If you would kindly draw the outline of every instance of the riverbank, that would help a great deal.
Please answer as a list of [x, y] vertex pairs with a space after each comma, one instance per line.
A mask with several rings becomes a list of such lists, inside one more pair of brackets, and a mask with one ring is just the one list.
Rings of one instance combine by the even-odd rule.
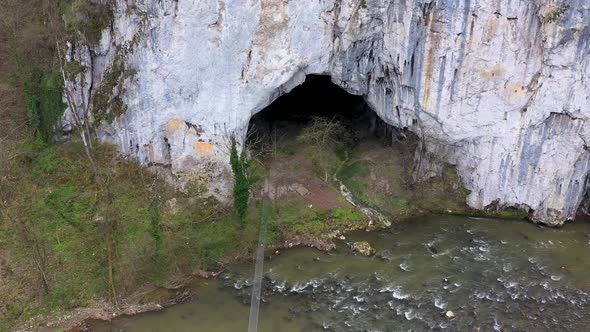
[[[96, 325], [102, 325], [98, 321], [107, 322], [125, 317], [157, 311], [187, 302], [200, 301], [199, 289], [211, 282], [217, 283], [225, 278], [223, 273], [232, 272], [231, 267], [237, 267], [243, 278], [250, 278], [247, 272], [250, 265], [251, 257], [235, 257], [235, 261], [226, 261], [222, 270], [211, 272], [203, 272], [191, 275], [187, 275], [179, 278], [167, 286], [169, 288], [151, 286], [124, 299], [117, 305], [104, 301], [92, 302], [88, 307], [80, 308], [64, 312], [59, 312], [46, 316], [35, 317], [17, 328], [16, 331], [87, 331], [89, 326]], [[360, 240], [366, 238], [362, 233], [371, 234], [377, 234], [385, 228], [366, 227], [354, 229], [342, 229], [338, 235], [330, 238], [330, 242], [313, 239], [303, 240], [296, 238], [281, 245], [276, 244], [267, 246], [265, 252], [269, 261], [280, 259], [284, 255], [290, 256], [291, 250], [306, 248], [313, 248], [325, 253], [336, 251], [340, 253], [344, 250], [352, 253], [356, 251], [351, 247], [355, 240]], [[402, 226], [407, 223], [415, 222], [420, 217], [410, 217], [403, 221], [396, 223], [396, 226]], [[382, 257], [386, 253], [379, 251], [377, 257]], [[511, 223], [515, 220], [504, 219], [505, 223]], [[371, 242], [375, 243], [374, 236], [370, 235]], [[457, 218], [457, 216], [448, 215], [452, 218]], [[432, 218], [442, 218], [433, 216]], [[225, 267], [230, 267], [229, 271]], [[246, 294], [241, 294], [246, 298]]]
[[[198, 182], [179, 190], [169, 185], [159, 176], [120, 157], [113, 146], [97, 145], [97, 165], [108, 180], [107, 187], [98, 188], [95, 184], [80, 141], [47, 146], [34, 141], [21, 145], [16, 152], [18, 168], [14, 167], [4, 183], [11, 193], [4, 203], [0, 236], [0, 254], [3, 274], [0, 280], [0, 313], [5, 331], [26, 324], [32, 326], [44, 321], [58, 322], [75, 311], [81, 319], [86, 312], [102, 318], [124, 309], [133, 312], [156, 309], [167, 301], [137, 302], [136, 294], [152, 289], [170, 288], [179, 280], [203, 271], [221, 271], [225, 265], [251, 260], [258, 236], [262, 191], [262, 180], [252, 187], [248, 214], [244, 220], [237, 218], [233, 210], [204, 195], [207, 191]], [[429, 213], [473, 214], [465, 205], [466, 192], [451, 166], [446, 166], [439, 175], [418, 183], [412, 180], [413, 145], [394, 145], [379, 139], [365, 140], [344, 150], [337, 146], [323, 149], [320, 164], [316, 146], [299, 141], [297, 129], [275, 143], [273, 152], [259, 153], [251, 146], [253, 170], [270, 187], [271, 203], [265, 243], [270, 252], [298, 246], [308, 246], [330, 251], [351, 232], [357, 230], [378, 230], [390, 223], [398, 223]], [[112, 234], [113, 270], [112, 286], [119, 306], [106, 304], [114, 303], [108, 273], [108, 234]], [[111, 197], [111, 208], [104, 211], [101, 197]], [[108, 232], [103, 221], [107, 215], [116, 226]], [[373, 211], [387, 217], [387, 222], [366, 211]], [[342, 196], [342, 185], [347, 188], [347, 197]], [[511, 211], [506, 217], [518, 216]], [[77, 319], [67, 318], [67, 324]]]
[[[104, 318], [122, 311], [137, 312], [156, 309], [166, 304], [167, 300], [140, 303], [135, 300], [137, 294], [149, 289], [169, 288], [177, 280], [206, 271], [220, 271], [225, 265], [251, 260], [257, 237], [260, 209], [260, 184], [254, 187], [248, 217], [241, 223], [229, 209], [202, 195], [199, 187], [177, 191], [149, 172], [119, 157], [111, 146], [99, 145], [98, 163], [112, 178], [109, 189], [114, 198], [114, 212], [117, 219], [114, 282], [120, 307], [109, 305], [105, 267], [106, 254], [102, 228], [96, 209], [98, 188], [92, 186], [90, 167], [84, 160], [80, 143], [70, 142], [53, 146], [29, 146], [25, 158], [18, 160], [24, 172], [15, 173], [11, 183], [15, 190], [4, 211], [0, 245], [6, 273], [0, 281], [4, 330], [12, 329], [14, 324], [34, 326], [45, 320], [58, 325], [62, 321], [69, 325], [86, 314]], [[263, 163], [266, 180], [275, 188], [265, 242], [270, 252], [298, 246], [308, 246], [331, 251], [351, 230], [380, 230], [384, 224], [370, 218], [343, 198], [335, 183], [318, 176], [309, 150], [292, 140], [279, 147], [277, 156]], [[332, 150], [329, 158], [341, 167], [338, 177], [363, 205], [383, 212], [394, 224], [428, 213], [470, 213], [463, 203], [465, 195], [452, 168], [412, 189], [407, 180], [408, 164], [404, 166], [399, 153], [391, 147], [373, 141], [371, 146], [362, 145], [351, 153], [344, 164]], [[31, 253], [31, 247], [40, 249]]]
[[46, 316], [41, 315], [33, 318], [15, 328], [15, 331], [88, 331], [88, 321], [108, 321], [123, 316], [130, 316], [142, 313], [158, 311], [171, 306], [193, 300], [195, 295], [192, 290], [193, 286], [204, 283], [207, 279], [217, 277], [222, 271], [214, 272], [204, 272], [185, 276], [176, 280], [172, 284], [165, 286], [159, 286], [149, 285], [127, 297], [119, 300], [117, 304], [104, 300], [91, 301], [88, 306], [64, 311], [58, 311]]
[[[493, 330], [569, 331], [583, 330], [589, 320], [590, 290], [587, 252], [589, 245], [590, 223], [571, 223], [560, 229], [538, 227], [524, 221], [472, 218], [444, 215], [417, 218], [377, 232], [354, 232], [347, 235], [345, 240], [336, 240], [336, 249], [326, 252], [307, 247], [298, 247], [283, 251], [280, 255], [271, 255], [266, 259], [259, 331], [313, 331], [327, 329], [337, 331], [398, 330]], [[91, 326], [95, 332], [112, 331], [137, 332], [172, 330], [182, 332], [197, 329], [225, 332], [240, 330], [247, 326], [253, 267], [248, 261], [227, 266], [227, 270], [216, 279], [197, 287], [195, 300], [157, 312], [118, 318], [109, 323], [96, 322]], [[375, 248], [376, 254], [369, 257], [352, 252], [350, 245], [365, 240]], [[448, 318], [447, 311], [452, 311], [454, 316]]]

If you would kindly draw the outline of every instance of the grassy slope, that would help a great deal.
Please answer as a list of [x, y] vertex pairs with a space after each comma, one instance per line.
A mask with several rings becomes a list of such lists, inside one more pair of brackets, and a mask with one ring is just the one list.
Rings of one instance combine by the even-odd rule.
[[[36, 315], [88, 304], [91, 300], [107, 298], [105, 232], [98, 200], [101, 196], [93, 181], [87, 161], [79, 143], [73, 142], [51, 146], [40, 142], [40, 138], [49, 139], [45, 134], [62, 112], [61, 93], [54, 94], [55, 76], [59, 69], [55, 42], [64, 39], [79, 38], [81, 32], [91, 43], [96, 42], [102, 30], [110, 21], [110, 12], [105, 6], [91, 5], [83, 0], [52, 1], [40, 0], [6, 0], [0, 13], [0, 331], [9, 329], [14, 323]], [[115, 233], [115, 285], [121, 298], [149, 284], [163, 284], [176, 276], [211, 267], [214, 263], [247, 250], [256, 237], [244, 238], [257, 231], [243, 231], [230, 212], [220, 209], [210, 199], [190, 197], [174, 190], [134, 164], [118, 158], [112, 147], [98, 146], [99, 167], [109, 179], [109, 190], [114, 199], [112, 210], [117, 222]], [[176, 197], [178, 212], [168, 211], [165, 201]]]
[[[6, 264], [12, 272], [0, 281], [0, 312], [3, 322], [22, 321], [36, 314], [87, 305], [92, 300], [108, 297], [106, 274], [106, 257], [103, 226], [97, 214], [97, 191], [80, 144], [74, 142], [53, 146], [34, 146], [20, 147], [27, 152], [15, 165], [18, 170], [11, 179], [12, 194], [3, 211], [0, 227], [0, 250], [7, 259]], [[117, 222], [116, 232], [115, 285], [120, 296], [124, 297], [147, 285], [163, 285], [175, 277], [206, 269], [230, 256], [246, 252], [256, 239], [256, 229], [244, 231], [232, 213], [218, 208], [215, 202], [205, 198], [191, 197], [175, 191], [135, 164], [118, 158], [113, 147], [102, 145], [98, 147], [98, 158], [101, 169], [110, 176], [109, 185], [114, 198], [114, 209]], [[50, 287], [44, 294], [39, 263]], [[176, 209], [171, 209], [165, 202], [172, 198], [176, 198]], [[8, 328], [0, 325], [0, 330]]]
[[504, 210], [492, 212], [477, 211], [468, 207], [465, 202], [469, 193], [464, 187], [453, 166], [448, 164], [440, 175], [421, 182], [415, 183], [411, 178], [414, 152], [405, 148], [402, 143], [396, 146], [385, 146], [379, 142], [365, 142], [349, 153], [351, 157], [338, 174], [341, 181], [346, 184], [353, 194], [366, 204], [387, 214], [397, 221], [423, 214], [433, 213], [438, 214], [454, 214], [506, 218], [524, 218], [528, 215], [524, 212], [513, 210]]

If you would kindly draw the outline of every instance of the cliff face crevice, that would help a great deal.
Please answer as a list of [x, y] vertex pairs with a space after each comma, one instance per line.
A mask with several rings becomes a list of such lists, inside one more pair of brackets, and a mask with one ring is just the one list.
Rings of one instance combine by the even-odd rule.
[[[223, 170], [228, 160], [227, 142], [231, 134], [243, 139], [251, 116], [302, 82], [308, 74], [330, 75], [333, 81], [351, 94], [362, 95], [375, 112], [389, 124], [412, 130], [422, 138], [427, 154], [455, 165], [470, 193], [468, 205], [482, 209], [491, 205], [528, 207], [534, 220], [554, 226], [573, 218], [587, 190], [586, 180], [590, 168], [588, 151], [590, 104], [590, 0], [557, 1], [543, 0], [438, 0], [358, 0], [287, 1], [283, 0], [191, 1], [116, 0], [113, 26], [103, 33], [101, 43], [88, 49], [77, 44], [71, 57], [92, 64], [82, 76], [93, 83], [91, 88], [76, 77], [77, 92], [89, 88], [89, 96], [98, 92], [117, 56], [134, 75], [124, 77], [117, 92], [125, 109], [98, 124], [100, 139], [117, 144], [121, 152], [145, 165], [169, 165], [174, 174], [187, 180], [197, 174], [208, 174], [207, 185], [215, 196], [227, 194], [227, 172]], [[93, 103], [93, 113], [108, 112], [113, 103], [98, 107]], [[121, 48], [130, 49], [121, 57]]]

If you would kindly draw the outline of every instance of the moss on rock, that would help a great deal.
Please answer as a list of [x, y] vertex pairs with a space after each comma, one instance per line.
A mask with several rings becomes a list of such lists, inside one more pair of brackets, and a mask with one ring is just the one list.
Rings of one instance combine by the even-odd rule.
[[366, 241], [361, 241], [359, 242], [354, 242], [351, 247], [353, 251], [360, 254], [368, 257], [373, 255], [376, 254], [376, 249], [375, 249]]
[[[132, 51], [131, 42], [120, 49], [118, 53], [115, 57], [110, 67], [106, 70], [101, 83], [93, 99], [94, 120], [98, 123], [105, 121], [110, 123], [127, 111], [128, 107], [124, 102], [122, 97], [125, 93], [124, 82], [137, 74], [136, 70], [128, 67], [124, 60], [126, 55]], [[137, 43], [134, 36], [133, 43]]]

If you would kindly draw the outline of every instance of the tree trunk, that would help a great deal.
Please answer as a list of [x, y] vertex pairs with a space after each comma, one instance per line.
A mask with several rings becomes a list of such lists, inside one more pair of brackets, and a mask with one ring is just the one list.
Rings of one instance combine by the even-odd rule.
[[107, 253], [107, 259], [108, 277], [109, 289], [111, 297], [112, 302], [116, 305], [118, 305], [117, 300], [117, 296], [115, 287], [114, 283], [113, 254], [113, 244], [112, 229], [111, 225], [108, 225], [106, 235], [105, 237]]

